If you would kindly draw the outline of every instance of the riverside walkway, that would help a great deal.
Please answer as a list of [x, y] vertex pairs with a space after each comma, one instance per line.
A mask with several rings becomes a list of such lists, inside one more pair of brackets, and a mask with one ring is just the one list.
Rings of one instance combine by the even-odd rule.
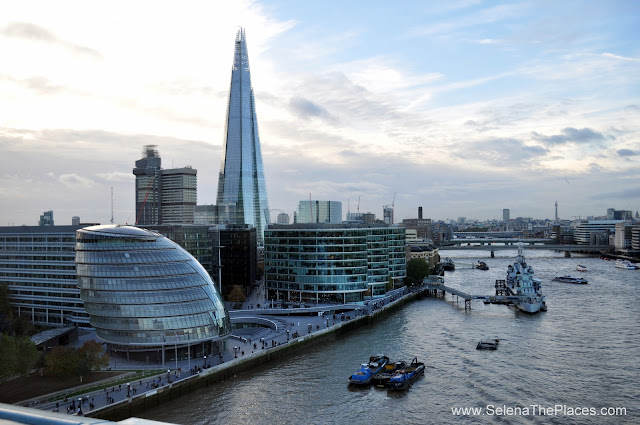
[[[324, 332], [329, 332], [363, 316], [372, 316], [393, 305], [412, 292], [405, 287], [388, 292], [385, 296], [356, 304], [324, 305], [312, 305], [307, 307], [281, 309], [265, 308], [264, 292], [259, 286], [251, 293], [241, 309], [229, 310], [232, 323], [255, 323], [255, 327], [236, 328], [228, 338], [221, 353], [203, 358], [191, 358], [172, 361], [161, 364], [131, 361], [119, 357], [111, 359], [111, 370], [121, 370], [128, 373], [122, 376], [78, 387], [17, 403], [18, 405], [73, 415], [99, 416], [100, 411], [142, 397], [151, 397], [182, 382], [193, 380], [219, 370], [236, 365], [244, 359], [268, 353], [270, 349], [303, 341], [307, 336]], [[133, 373], [140, 370], [158, 370], [157, 374], [143, 378]], [[77, 344], [82, 345], [83, 340], [94, 338], [96, 334], [85, 336]]]

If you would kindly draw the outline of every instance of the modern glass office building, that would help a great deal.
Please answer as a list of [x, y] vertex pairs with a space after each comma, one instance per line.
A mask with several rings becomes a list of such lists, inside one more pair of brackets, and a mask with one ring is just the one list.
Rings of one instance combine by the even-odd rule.
[[146, 145], [143, 150], [143, 158], [136, 161], [133, 173], [136, 177], [135, 186], [136, 224], [141, 225], [172, 224], [193, 224], [197, 197], [197, 171], [190, 166], [174, 169], [162, 169], [160, 156], [155, 145]]
[[90, 328], [89, 320], [77, 286], [75, 258], [75, 233], [82, 226], [58, 225], [43, 225], [41, 226], [20, 226], [0, 227], [0, 285], [7, 285], [9, 292], [9, 302], [16, 314], [28, 318], [32, 323], [43, 326], [52, 326], [61, 327], [72, 326]]
[[332, 223], [339, 224], [343, 222], [342, 213], [342, 206], [341, 202], [337, 201], [307, 200], [299, 201], [297, 219], [297, 223]]
[[401, 284], [406, 275], [406, 252], [405, 229], [400, 227], [353, 224], [296, 224], [292, 225], [271, 225], [265, 232], [265, 282], [270, 298], [282, 302], [296, 303], [303, 302], [327, 303], [332, 302], [360, 302], [367, 296], [379, 296], [385, 294], [389, 281], [395, 285]]
[[164, 361], [166, 356], [184, 358], [218, 352], [220, 342], [231, 332], [230, 318], [222, 300], [209, 275], [195, 258], [174, 242], [155, 232], [130, 226], [102, 225], [77, 230], [76, 255], [78, 286], [92, 325], [96, 328], [97, 335], [109, 344], [111, 350], [137, 355], [150, 352], [159, 353], [152, 361]]
[[245, 33], [241, 28], [236, 35], [234, 58], [228, 102], [225, 143], [223, 145], [223, 151], [218, 183], [217, 204], [235, 204], [234, 217], [228, 221], [232, 224], [248, 224], [257, 228], [258, 243], [263, 244], [264, 231], [270, 220], [263, 163], [262, 159], [254, 95], [252, 87]]

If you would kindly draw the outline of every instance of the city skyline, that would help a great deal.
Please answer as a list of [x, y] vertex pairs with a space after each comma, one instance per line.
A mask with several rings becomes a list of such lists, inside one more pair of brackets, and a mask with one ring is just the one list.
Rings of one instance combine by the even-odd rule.
[[633, 2], [485, 2], [470, 0], [453, 2], [408, 2], [398, 11], [380, 3], [301, 4], [287, 1], [247, 2], [219, 5], [193, 1], [179, 10], [166, 3], [112, 3], [103, 9], [81, 2], [56, 3], [29, 1], [4, 5], [0, 20], [0, 52], [5, 59], [0, 76], [0, 224], [35, 224], [42, 211], [54, 210], [57, 224], [69, 224], [73, 215], [85, 222], [109, 223], [111, 211], [110, 187], [114, 187], [115, 222], [135, 223], [134, 178], [130, 170], [144, 144], [158, 144], [166, 168], [190, 166], [198, 170], [198, 204], [214, 204], [224, 133], [232, 48], [230, 41], [240, 25], [245, 28], [251, 44], [252, 81], [260, 115], [260, 137], [272, 218], [282, 209], [291, 216], [299, 200], [309, 198], [342, 201], [343, 213], [368, 210], [381, 219], [383, 206], [395, 201], [395, 222], [416, 216], [419, 205], [434, 220], [453, 218], [499, 219], [506, 207], [513, 217], [553, 218], [557, 199], [559, 219], [605, 214], [607, 208], [637, 211], [640, 207], [639, 165], [640, 157], [639, 37], [640, 6]]

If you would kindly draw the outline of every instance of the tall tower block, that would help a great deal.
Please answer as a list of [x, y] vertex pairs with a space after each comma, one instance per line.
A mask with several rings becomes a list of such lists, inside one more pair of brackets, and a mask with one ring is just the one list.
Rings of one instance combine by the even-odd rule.
[[264, 231], [270, 220], [263, 163], [262, 158], [254, 96], [251, 80], [245, 33], [241, 28], [236, 35], [234, 57], [229, 94], [225, 139], [218, 183], [217, 204], [235, 204], [235, 217], [231, 217], [231, 221], [237, 224], [249, 224], [257, 229], [258, 244], [263, 244]]

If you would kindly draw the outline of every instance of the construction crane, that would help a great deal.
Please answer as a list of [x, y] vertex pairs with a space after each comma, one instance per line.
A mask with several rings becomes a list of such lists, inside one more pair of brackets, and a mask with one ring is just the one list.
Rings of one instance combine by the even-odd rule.
[[[389, 218], [389, 223], [387, 224], [394, 224], [394, 212], [395, 204], [396, 192], [394, 192], [393, 200], [391, 206], [391, 215]], [[383, 205], [383, 219], [385, 210], [389, 209], [389, 205]]]
[[111, 216], [110, 223], [113, 224], [114, 224], [114, 216], [113, 199], [113, 187], [111, 187]]
[[147, 189], [147, 191], [145, 197], [136, 217], [136, 223], [134, 224], [138, 225], [140, 216], [141, 215], [145, 205], [153, 184], [155, 182], [156, 176], [157, 175], [154, 175]]

